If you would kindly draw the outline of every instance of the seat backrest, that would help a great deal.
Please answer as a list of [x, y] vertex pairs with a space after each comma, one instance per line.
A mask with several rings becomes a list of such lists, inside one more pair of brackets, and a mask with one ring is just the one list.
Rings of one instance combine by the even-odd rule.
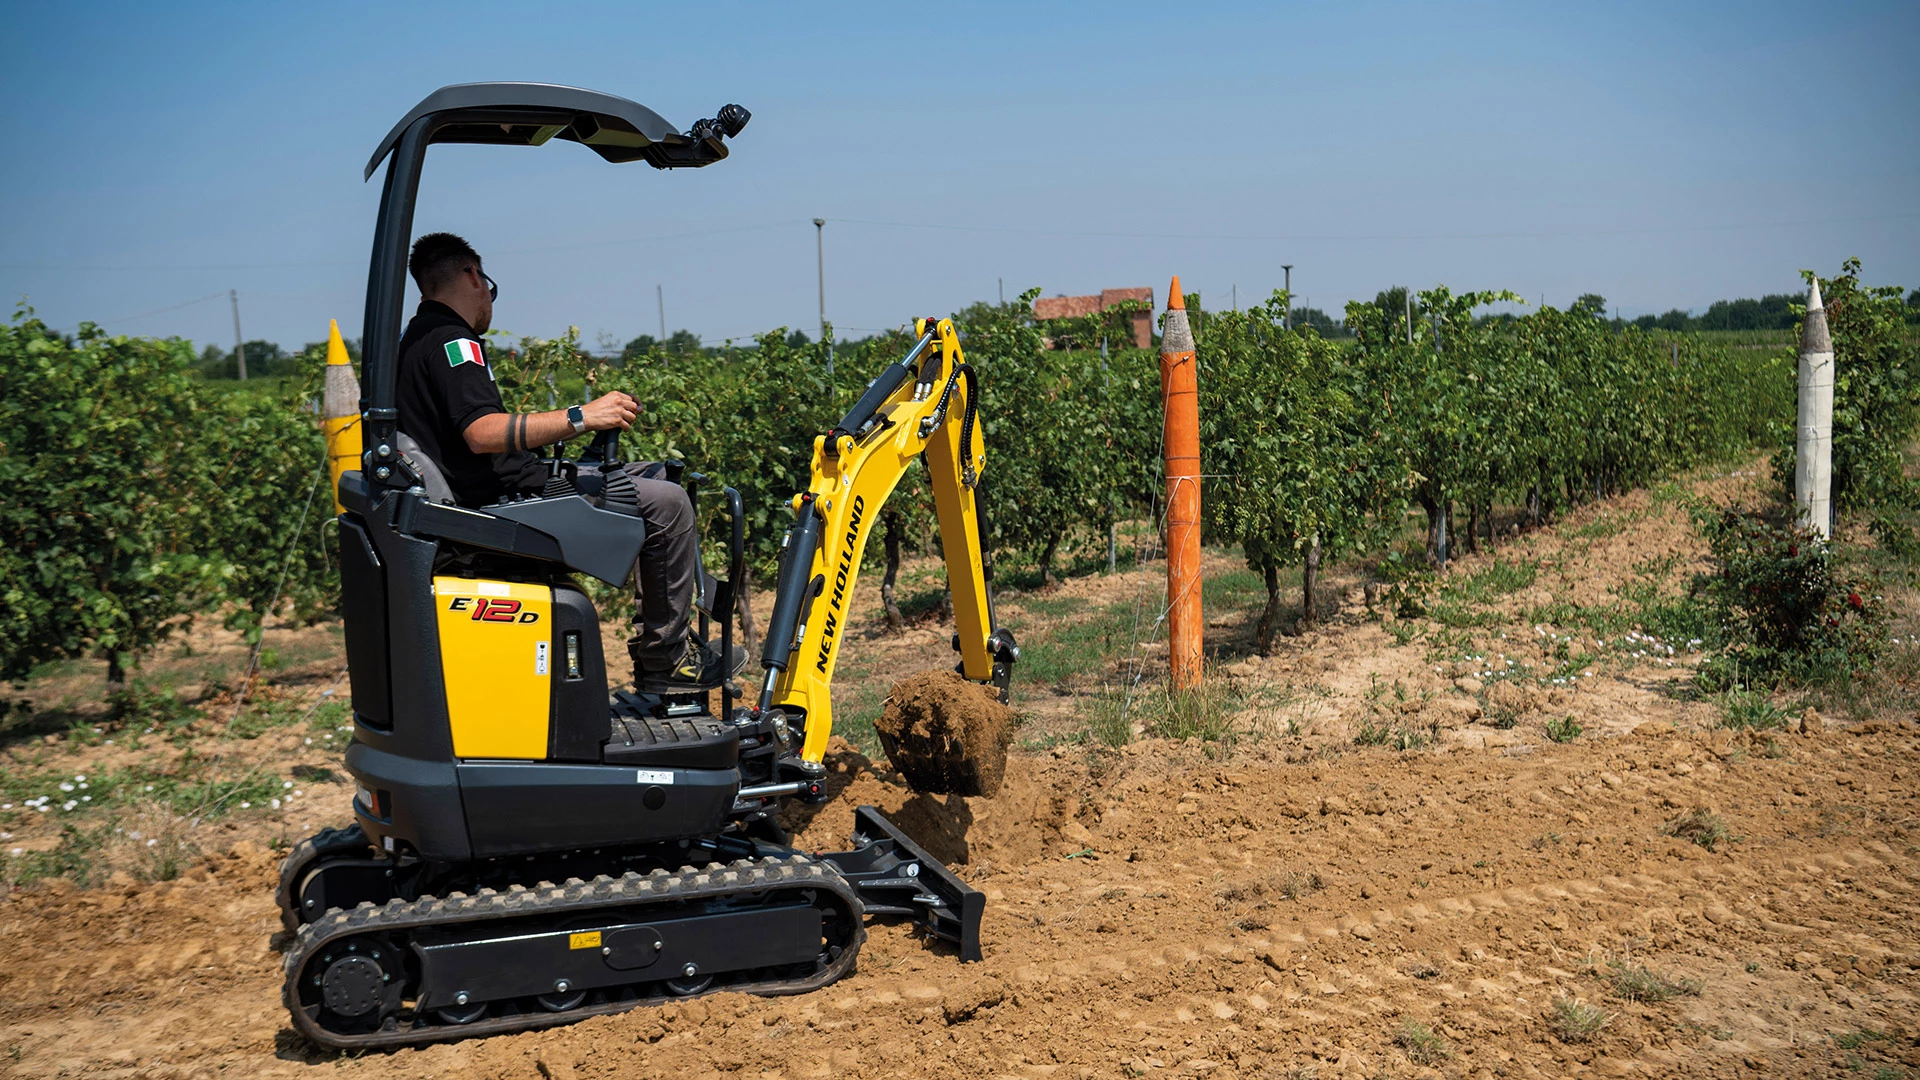
[[401, 456], [422, 477], [422, 485], [430, 501], [437, 503], [453, 504], [456, 500], [439, 466], [424, 452], [413, 438], [403, 432], [396, 435], [396, 442]]

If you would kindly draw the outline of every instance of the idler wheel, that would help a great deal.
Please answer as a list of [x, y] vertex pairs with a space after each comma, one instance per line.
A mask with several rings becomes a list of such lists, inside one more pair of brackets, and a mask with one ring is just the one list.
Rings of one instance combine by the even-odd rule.
[[387, 982], [386, 974], [376, 959], [367, 954], [354, 954], [341, 957], [328, 966], [322, 978], [322, 998], [326, 1007], [337, 1015], [350, 1018], [359, 1018], [379, 1010], [386, 998]]

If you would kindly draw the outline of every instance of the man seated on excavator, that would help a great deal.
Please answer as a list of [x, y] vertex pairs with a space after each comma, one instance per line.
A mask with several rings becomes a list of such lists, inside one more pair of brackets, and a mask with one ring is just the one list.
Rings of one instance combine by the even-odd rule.
[[[611, 391], [588, 403], [545, 412], [516, 414], [505, 411], [482, 340], [490, 326], [497, 286], [484, 271], [481, 258], [463, 238], [444, 232], [421, 236], [412, 248], [408, 269], [423, 298], [399, 342], [397, 405], [399, 427], [441, 471], [459, 505], [480, 508], [513, 494], [539, 494], [550, 473], [534, 451], [587, 432], [630, 429], [640, 407], [626, 392]], [[690, 610], [698, 564], [693, 505], [685, 489], [665, 478], [662, 463], [631, 461], [622, 466], [631, 480], [646, 533], [635, 570], [637, 605], [634, 636], [629, 640], [637, 689], [649, 692], [682, 692], [713, 688], [738, 671], [745, 653], [737, 648], [730, 666], [691, 631]]]

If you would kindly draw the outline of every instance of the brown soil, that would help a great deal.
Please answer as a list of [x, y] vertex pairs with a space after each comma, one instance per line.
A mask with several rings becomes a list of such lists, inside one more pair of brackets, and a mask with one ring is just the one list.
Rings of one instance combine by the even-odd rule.
[[[1692, 661], [1636, 642], [1575, 645], [1573, 629], [1536, 631], [1523, 612], [1574, 595], [1602, 603], [1656, 556], [1684, 571], [1701, 557], [1680, 510], [1636, 492], [1462, 562], [1454, 574], [1474, 575], [1497, 559], [1538, 562], [1535, 584], [1498, 601], [1510, 621], [1445, 638], [1430, 624], [1404, 645], [1400, 626], [1366, 619], [1355, 572], [1329, 572], [1326, 626], [1256, 658], [1246, 610], [1209, 611], [1213, 675], [1245, 696], [1233, 744], [1143, 739], [1115, 750], [1071, 740], [1078, 690], [1015, 685], [1023, 723], [996, 798], [922, 793], [842, 739], [831, 745], [828, 803], [782, 811], [800, 848], [843, 848], [858, 804], [874, 804], [987, 895], [983, 963], [966, 964], [899, 925], [873, 925], [856, 973], [817, 993], [777, 1000], [720, 995], [539, 1032], [357, 1058], [319, 1053], [292, 1034], [281, 1006], [273, 837], [347, 819], [347, 784], [316, 784], [295, 810], [251, 810], [209, 825], [199, 844], [218, 853], [159, 885], [120, 875], [91, 890], [56, 881], [0, 894], [0, 1075], [27, 1077], [478, 1077], [542, 1080], [630, 1077], [1260, 1077], [1920, 1077], [1920, 731], [1909, 711], [1862, 721], [1799, 711], [1787, 729], [1759, 735], [1716, 729], [1713, 705], [1679, 695]], [[863, 679], [885, 685], [945, 652], [945, 632], [925, 627], [861, 639]], [[1154, 568], [1066, 582], [1043, 596], [1115, 601], [1155, 592]], [[1569, 682], [1481, 679], [1496, 664], [1551, 666], [1560, 646], [1593, 654], [1592, 676]], [[273, 769], [339, 754], [279, 732], [208, 748], [262, 756]], [[1353, 744], [1362, 726], [1390, 722], [1436, 733], [1437, 741], [1409, 751]], [[1602, 1023], [1583, 1040], [1557, 1024], [1561, 1001], [1593, 1007]], [[46, 748], [29, 746], [89, 772], [123, 747]], [[1573, 715], [1587, 731], [1572, 743], [1549, 742], [1544, 724]], [[291, 693], [318, 694], [339, 668], [327, 658]], [[1641, 972], [1677, 989], [1663, 1001], [1629, 992]], [[56, 825], [16, 811], [0, 825], [17, 832]], [[1703, 484], [1710, 494], [1744, 482], [1723, 476]]]
[[930, 671], [914, 675], [894, 685], [875, 727], [887, 757], [914, 790], [934, 794], [992, 796], [1000, 790], [1015, 721], [1013, 711], [1000, 701], [997, 690], [971, 681], [954, 671]]

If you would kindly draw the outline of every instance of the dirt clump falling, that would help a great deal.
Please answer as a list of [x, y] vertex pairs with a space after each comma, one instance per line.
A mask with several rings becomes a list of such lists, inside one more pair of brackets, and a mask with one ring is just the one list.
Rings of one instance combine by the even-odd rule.
[[1001, 787], [1013, 726], [1013, 714], [993, 687], [975, 683], [952, 671], [930, 671], [914, 675], [895, 684], [876, 725], [880, 741], [893, 765], [914, 790], [926, 793], [992, 797]]

